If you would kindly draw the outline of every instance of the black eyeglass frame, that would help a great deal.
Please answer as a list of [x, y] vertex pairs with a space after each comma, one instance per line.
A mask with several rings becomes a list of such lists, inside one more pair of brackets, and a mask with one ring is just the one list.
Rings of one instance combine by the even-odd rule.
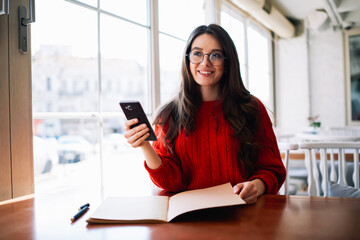
[[219, 52], [214, 52], [209, 54], [204, 54], [203, 52], [202, 60], [200, 62], [196, 63], [192, 62], [190, 59], [191, 52], [192, 52], [194, 51], [190, 51], [190, 52], [186, 54], [186, 57], [188, 57], [189, 61], [194, 64], [200, 64], [203, 60], [204, 62], [204, 59], [205, 55], [208, 55], [210, 63], [214, 66], [219, 66], [224, 63], [227, 58], [224, 54], [224, 56], [223, 60], [220, 64], [214, 65], [212, 61], [211, 60], [211, 55]]

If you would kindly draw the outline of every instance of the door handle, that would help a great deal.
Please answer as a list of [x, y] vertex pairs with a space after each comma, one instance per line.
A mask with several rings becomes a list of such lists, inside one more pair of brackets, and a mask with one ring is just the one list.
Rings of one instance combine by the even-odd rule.
[[20, 52], [25, 53], [27, 52], [28, 48], [28, 24], [35, 22], [35, 0], [29, 0], [29, 17], [27, 17], [27, 8], [21, 4], [18, 8], [19, 14], [19, 46]]
[[4, 14], [8, 15], [9, 13], [9, 0], [2, 0], [1, 8], [0, 11], [0, 15], [4, 15]]

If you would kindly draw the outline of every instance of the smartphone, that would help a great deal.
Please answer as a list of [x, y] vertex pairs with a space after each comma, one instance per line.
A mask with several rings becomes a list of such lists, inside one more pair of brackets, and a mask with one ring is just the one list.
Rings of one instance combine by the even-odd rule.
[[131, 128], [135, 127], [141, 124], [145, 123], [149, 129], [149, 131], [150, 135], [144, 140], [149, 141], [156, 141], [157, 139], [155, 134], [144, 111], [139, 101], [121, 101], [119, 104], [128, 120], [136, 118], [139, 120], [137, 124], [132, 125]]

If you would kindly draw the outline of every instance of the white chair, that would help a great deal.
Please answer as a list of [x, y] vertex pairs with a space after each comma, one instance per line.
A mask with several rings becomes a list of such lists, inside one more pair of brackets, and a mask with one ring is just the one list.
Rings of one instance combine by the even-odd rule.
[[[289, 162], [289, 158], [290, 150], [297, 150], [298, 148], [298, 144], [289, 143], [285, 142], [287, 143], [278, 143], [278, 145], [280, 152], [284, 153], [283, 163], [287, 171], [288, 171]], [[285, 181], [279, 191], [279, 194], [284, 195], [288, 195], [288, 193], [289, 185], [288, 187], [289, 176], [288, 172], [287, 172]]]
[[[299, 144], [299, 149], [303, 149], [305, 152], [305, 165], [308, 171], [308, 192], [310, 196], [329, 196], [328, 186], [329, 180], [344, 185], [348, 185], [346, 178], [346, 162], [345, 155], [353, 155], [353, 169], [352, 178], [355, 188], [359, 188], [359, 156], [360, 142], [303, 142]], [[338, 173], [336, 173], [334, 156], [338, 155]], [[320, 161], [319, 168], [316, 159], [316, 154], [320, 153]], [[328, 172], [328, 153], [330, 156], [330, 175]], [[321, 183], [319, 182], [321, 177]]]

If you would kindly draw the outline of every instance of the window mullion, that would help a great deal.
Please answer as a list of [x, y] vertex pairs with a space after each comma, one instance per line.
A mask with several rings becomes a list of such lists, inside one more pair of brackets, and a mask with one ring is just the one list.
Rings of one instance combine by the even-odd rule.
[[104, 162], [103, 147], [102, 149], [103, 143], [103, 132], [104, 134], [103, 127], [102, 106], [102, 70], [101, 72], [102, 67], [101, 62], [102, 64], [101, 57], [101, 50], [100, 23], [101, 14], [100, 7], [100, 0], [98, 0], [97, 3], [97, 37], [98, 57], [97, 55], [98, 61], [98, 117], [97, 115], [98, 125], [99, 156], [100, 174], [100, 191], [102, 199], [104, 198]]
[[249, 88], [249, 66], [249, 58], [248, 53], [249, 55], [248, 48], [248, 21], [249, 20], [245, 19], [244, 24], [244, 49], [243, 47], [244, 53], [244, 58], [245, 64], [244, 62], [245, 70], [245, 79], [243, 79], [244, 83], [247, 88]]
[[153, 0], [149, 2], [150, 6], [150, 48], [151, 54], [150, 52], [151, 80], [151, 112], [154, 113], [156, 108], [160, 107], [160, 78], [159, 55], [159, 35], [158, 12], [158, 0]]

